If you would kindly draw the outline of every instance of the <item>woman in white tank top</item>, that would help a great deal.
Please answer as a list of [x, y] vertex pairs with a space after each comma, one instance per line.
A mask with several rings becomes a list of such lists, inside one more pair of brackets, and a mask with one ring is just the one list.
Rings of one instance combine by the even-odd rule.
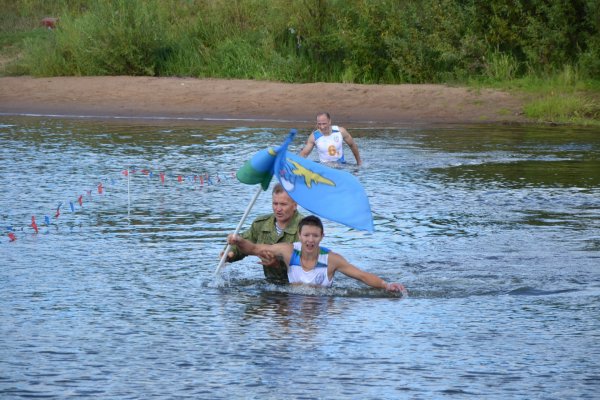
[[302, 219], [298, 225], [300, 242], [292, 243], [279, 243], [271, 245], [256, 244], [244, 239], [239, 235], [232, 234], [228, 236], [228, 243], [237, 246], [243, 253], [258, 256], [265, 262], [274, 258], [282, 259], [288, 265], [288, 277], [291, 284], [306, 284], [314, 286], [329, 287], [333, 284], [334, 274], [339, 271], [350, 277], [363, 282], [369, 286], [395, 292], [407, 292], [401, 283], [388, 283], [380, 277], [360, 269], [346, 261], [344, 257], [319, 245], [324, 236], [323, 225], [319, 218], [311, 215]]

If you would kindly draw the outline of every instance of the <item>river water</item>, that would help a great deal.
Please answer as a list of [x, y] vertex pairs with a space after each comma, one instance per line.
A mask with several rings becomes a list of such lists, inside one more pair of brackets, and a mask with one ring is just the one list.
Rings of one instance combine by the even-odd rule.
[[[101, 398], [106, 399], [197, 398], [412, 399], [447, 398], [507, 399], [597, 398], [600, 391], [600, 132], [593, 128], [481, 125], [458, 126], [348, 127], [358, 144], [365, 166], [345, 168], [361, 181], [370, 199], [376, 231], [371, 235], [325, 220], [325, 244], [359, 267], [406, 286], [410, 295], [404, 298], [371, 289], [338, 273], [334, 289], [319, 291], [266, 284], [255, 258], [228, 265], [219, 277], [214, 276], [226, 234], [234, 230], [257, 188], [236, 182], [234, 172], [258, 150], [282, 143], [290, 126], [244, 126], [243, 121], [208, 124], [1, 117], [0, 126], [0, 398]], [[270, 211], [270, 192], [260, 195], [249, 219]], [[307, 132], [300, 132], [289, 150], [298, 151]]]

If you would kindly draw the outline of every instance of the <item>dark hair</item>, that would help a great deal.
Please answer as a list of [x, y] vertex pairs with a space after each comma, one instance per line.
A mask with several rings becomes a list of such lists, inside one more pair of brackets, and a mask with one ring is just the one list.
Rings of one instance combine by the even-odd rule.
[[330, 119], [331, 121], [331, 117], [329, 113], [327, 112], [319, 112], [316, 116], [317, 118], [322, 115], [325, 115], [329, 121]]
[[318, 217], [313, 215], [309, 215], [309, 216], [303, 218], [299, 223], [298, 228], [298, 232], [300, 232], [304, 226], [315, 226], [321, 229], [321, 232], [324, 233], [324, 228], [322, 222]]

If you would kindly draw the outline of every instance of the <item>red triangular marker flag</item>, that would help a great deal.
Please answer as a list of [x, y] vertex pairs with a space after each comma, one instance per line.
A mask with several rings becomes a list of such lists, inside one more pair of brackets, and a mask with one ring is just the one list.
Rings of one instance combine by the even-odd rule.
[[30, 225], [34, 230], [37, 235], [38, 232], [38, 227], [35, 220], [35, 216], [32, 216], [31, 219], [31, 225]]

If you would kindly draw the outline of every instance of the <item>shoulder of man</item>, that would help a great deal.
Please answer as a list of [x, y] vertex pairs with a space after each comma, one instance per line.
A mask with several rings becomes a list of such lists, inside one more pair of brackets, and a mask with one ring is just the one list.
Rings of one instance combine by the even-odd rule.
[[249, 229], [242, 233], [242, 237], [255, 243], [257, 243], [269, 232], [274, 229], [275, 218], [273, 214], [264, 214], [266, 215], [261, 215], [255, 218], [251, 225]]
[[274, 219], [274, 215], [272, 214], [265, 214], [263, 215], [257, 216], [253, 222], [253, 226], [255, 224], [260, 224], [264, 223], [264, 221], [272, 220]]
[[256, 230], [260, 231], [265, 230], [269, 230], [271, 229], [271, 225], [274, 226], [275, 216], [272, 214], [266, 214], [256, 217], [252, 224], [251, 229], [252, 230]]
[[343, 139], [347, 141], [348, 140], [352, 138], [351, 134], [344, 128], [343, 127], [339, 127], [339, 131], [341, 134]]
[[296, 240], [298, 236], [298, 227], [299, 223], [305, 216], [296, 210], [290, 221], [290, 222], [284, 231], [286, 236], [287, 235], [288, 235], [292, 237]]
[[291, 219], [291, 223], [287, 226], [293, 226], [294, 229], [297, 230], [298, 225], [301, 220], [305, 217], [303, 214], [296, 210], [293, 215]]
[[337, 126], [337, 130], [343, 135], [349, 135], [349, 133], [346, 128], [345, 128], [342, 126]]

